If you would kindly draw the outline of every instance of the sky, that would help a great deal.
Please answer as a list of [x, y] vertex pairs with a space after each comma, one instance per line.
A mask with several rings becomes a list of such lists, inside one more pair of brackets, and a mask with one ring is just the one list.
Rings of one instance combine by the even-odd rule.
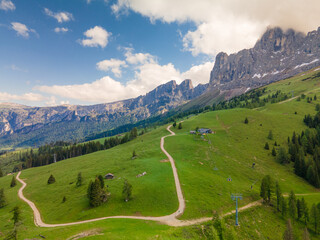
[[221, 51], [231, 54], [243, 49], [252, 47], [268, 27], [280, 26], [284, 29], [292, 28], [305, 33], [317, 29], [320, 25], [320, 0], [196, 0], [53, 0], [0, 0], [0, 102], [12, 102], [32, 106], [53, 106], [63, 104], [78, 104], [85, 105], [112, 102], [144, 95], [159, 85], [175, 79], [178, 84], [185, 79], [191, 79], [194, 85], [208, 83], [216, 55]]

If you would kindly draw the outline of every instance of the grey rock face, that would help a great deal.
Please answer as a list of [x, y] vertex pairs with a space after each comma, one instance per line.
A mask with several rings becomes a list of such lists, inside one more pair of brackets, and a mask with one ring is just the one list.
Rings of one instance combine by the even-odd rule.
[[320, 65], [320, 28], [316, 31], [309, 32], [307, 35], [291, 30], [285, 32], [279, 28], [272, 28], [267, 30], [253, 48], [249, 49], [245, 49], [237, 53], [229, 55], [222, 52], [218, 54], [212, 71], [210, 77], [210, 88], [218, 88], [223, 91], [237, 89], [244, 89], [245, 92], [248, 88], [253, 88], [271, 83], [272, 82], [287, 78]]
[[78, 122], [100, 123], [105, 122], [109, 122], [108, 126], [114, 127], [144, 119], [150, 116], [163, 113], [200, 95], [206, 90], [207, 85], [200, 85], [195, 88], [193, 86], [191, 80], [185, 80], [179, 86], [175, 81], [171, 81], [165, 84], [159, 86], [145, 95], [136, 98], [110, 103], [87, 106], [65, 105], [53, 107], [29, 107], [22, 105], [7, 103], [0, 103], [0, 138], [6, 136], [17, 133], [22, 134], [27, 134], [30, 132], [41, 128], [48, 124], [63, 122], [69, 123]]

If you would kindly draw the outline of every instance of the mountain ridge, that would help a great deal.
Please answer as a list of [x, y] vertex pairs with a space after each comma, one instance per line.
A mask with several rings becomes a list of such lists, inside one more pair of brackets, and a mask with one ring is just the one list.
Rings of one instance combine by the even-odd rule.
[[[134, 98], [115, 102], [91, 105], [87, 106], [77, 105], [64, 105], [49, 107], [31, 107], [17, 104], [5, 103], [0, 104], [0, 143], [6, 145], [20, 146], [21, 142], [17, 139], [24, 135], [24, 141], [28, 141], [26, 145], [30, 145], [30, 140], [37, 137], [37, 144], [41, 144], [59, 140], [76, 140], [94, 132], [110, 129], [125, 124], [145, 119], [151, 116], [164, 113], [202, 94], [207, 89], [207, 84], [201, 84], [194, 88], [189, 78], [178, 84], [173, 80], [161, 85], [144, 95]], [[73, 129], [79, 131], [82, 127], [84, 129], [70, 138], [62, 136], [57, 136], [53, 131], [61, 131], [52, 127], [53, 124], [63, 125], [63, 127]], [[27, 134], [35, 131], [39, 131], [39, 135], [28, 138]], [[46, 140], [42, 138], [42, 134], [48, 135], [48, 139], [50, 133], [56, 136]], [[63, 136], [64, 130], [61, 134]]]

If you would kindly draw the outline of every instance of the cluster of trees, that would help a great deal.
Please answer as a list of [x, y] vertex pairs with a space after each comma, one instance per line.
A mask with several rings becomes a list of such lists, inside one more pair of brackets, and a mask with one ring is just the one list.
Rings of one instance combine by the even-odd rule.
[[293, 131], [292, 138], [288, 137], [288, 152], [283, 148], [279, 148], [277, 158], [279, 162], [284, 163], [282, 164], [293, 162], [294, 164], [294, 172], [299, 176], [307, 180], [309, 183], [318, 188], [320, 187], [320, 114], [319, 110], [313, 118], [311, 115], [306, 115], [303, 121], [309, 128], [299, 134]]
[[[289, 218], [293, 221], [301, 221], [305, 224], [306, 228], [310, 222], [312, 227], [317, 234], [319, 232], [320, 224], [320, 201], [317, 205], [313, 204], [310, 210], [304, 198], [298, 199], [292, 190], [289, 195], [290, 196], [283, 195], [280, 187], [278, 182], [274, 182], [270, 175], [266, 175], [262, 180], [260, 188], [260, 195], [265, 203], [276, 207], [276, 210], [281, 213], [284, 218]], [[272, 201], [275, 200], [275, 203]]]
[[[110, 195], [106, 186], [105, 186], [103, 177], [100, 175], [96, 177], [94, 181], [90, 181], [88, 186], [87, 193], [87, 198], [88, 196], [90, 206], [95, 207], [99, 206], [108, 200], [108, 196]], [[125, 179], [123, 187], [122, 194], [124, 201], [129, 201], [132, 197], [132, 185], [126, 180]], [[78, 178], [79, 180], [79, 176], [78, 174]]]
[[59, 142], [56, 144], [50, 145], [46, 145], [39, 147], [37, 151], [29, 150], [23, 153], [19, 152], [18, 159], [22, 162], [13, 169], [14, 172], [19, 171], [23, 169], [34, 167], [47, 165], [52, 163], [70, 158], [92, 153], [97, 151], [104, 150], [117, 146], [117, 145], [125, 143], [134, 139], [138, 136], [138, 132], [137, 128], [133, 128], [130, 132], [121, 137], [111, 137], [105, 140], [103, 145], [99, 141], [95, 141], [79, 144], [69, 144], [68, 146], [66, 142]]
[[232, 99], [220, 102], [217, 104], [213, 104], [212, 108], [213, 112], [215, 110], [229, 109], [236, 108], [251, 108], [249, 109], [265, 106], [266, 103], [276, 103], [287, 99], [290, 97], [288, 94], [282, 93], [280, 89], [277, 92], [267, 96], [263, 98], [259, 98], [266, 93], [266, 88], [262, 88], [264, 89], [254, 89], [246, 93], [239, 96], [233, 97]]
[[100, 175], [97, 177], [96, 177], [94, 181], [90, 181], [87, 191], [87, 198], [88, 196], [90, 206], [95, 207], [99, 206], [103, 203], [107, 201], [108, 197], [108, 192], [106, 187], [105, 186], [103, 177]]

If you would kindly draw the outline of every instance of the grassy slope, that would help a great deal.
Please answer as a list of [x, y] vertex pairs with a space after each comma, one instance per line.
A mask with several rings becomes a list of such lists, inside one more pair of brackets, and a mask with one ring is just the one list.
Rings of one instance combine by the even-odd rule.
[[[258, 198], [260, 179], [266, 174], [270, 174], [279, 181], [284, 192], [288, 192], [292, 189], [297, 193], [318, 192], [314, 188], [292, 173], [292, 166], [283, 166], [277, 163], [271, 155], [271, 151], [264, 150], [264, 144], [268, 140], [270, 147], [275, 140], [284, 147], [287, 136], [291, 136], [293, 130], [300, 131], [306, 128], [303, 124], [302, 119], [305, 113], [314, 113], [315, 105], [319, 100], [310, 104], [303, 100], [299, 102], [295, 100], [280, 104], [274, 104], [253, 110], [245, 109], [226, 110], [206, 113], [185, 120], [182, 130], [175, 130], [179, 135], [166, 139], [165, 147], [175, 159], [186, 200], [186, 211], [182, 219], [210, 216], [213, 210], [226, 211], [233, 208], [234, 204], [230, 198], [230, 192], [241, 192], [245, 198], [239, 203], [242, 205]], [[26, 196], [35, 201], [47, 223], [73, 221], [108, 215], [125, 214], [132, 215], [137, 214], [159, 216], [173, 212], [177, 207], [177, 203], [171, 169], [169, 163], [160, 162], [164, 157], [159, 148], [160, 137], [167, 134], [164, 127], [162, 127], [126, 144], [111, 149], [64, 161], [44, 167], [30, 169], [23, 171], [22, 176], [29, 185], [25, 190]], [[145, 231], [144, 238], [151, 238], [156, 233], [165, 239], [173, 237], [183, 229], [174, 229], [154, 223], [145, 223], [140, 221], [124, 220], [109, 220], [101, 222], [59, 229], [58, 233], [62, 236], [69, 236], [80, 231], [94, 227], [101, 227], [103, 232], [109, 231], [110, 236], [116, 236], [125, 223], [127, 227], [123, 236], [129, 237], [134, 231], [137, 237]], [[12, 204], [0, 210], [0, 231], [11, 229], [8, 220], [11, 215], [10, 211], [17, 202], [22, 205], [26, 228], [24, 232], [25, 236], [32, 236], [40, 231], [50, 235], [54, 229], [38, 229], [32, 226], [31, 210], [24, 204], [17, 200], [16, 195], [17, 188], [7, 190], [11, 177], [0, 178], [0, 187], [4, 186]], [[118, 179], [105, 182], [110, 186], [111, 198], [107, 204], [95, 209], [88, 209], [85, 195], [88, 181], [98, 174], [104, 174], [108, 172], [114, 173]], [[302, 76], [272, 84], [268, 88], [267, 94], [280, 88], [285, 92], [294, 89], [296, 93], [304, 91], [313, 91], [310, 96], [319, 91], [316, 87], [320, 83], [319, 79], [300, 81], [307, 76]], [[211, 145], [206, 141], [196, 140], [187, 132], [196, 127], [210, 127], [218, 132], [210, 136]], [[134, 199], [125, 205], [121, 199], [122, 181], [125, 176], [134, 186]], [[85, 178], [85, 186], [78, 188], [74, 187], [75, 177], [80, 170]], [[273, 224], [277, 217], [264, 209], [256, 209], [260, 214], [265, 215], [268, 223]], [[51, 186], [47, 186], [46, 181], [52, 172], [58, 181]], [[317, 194], [305, 197], [307, 201], [314, 202], [320, 201], [320, 196]], [[130, 159], [133, 148], [138, 153], [139, 158], [135, 160]], [[274, 140], [270, 141], [267, 137], [269, 130], [273, 130]], [[134, 177], [145, 170], [148, 174], [141, 178]], [[243, 121], [245, 117], [249, 117], [249, 124], [245, 125]], [[62, 196], [67, 196], [67, 202], [62, 204]], [[257, 163], [255, 169], [250, 168], [253, 162]], [[245, 232], [240, 232], [241, 238], [245, 239]], [[285, 221], [278, 223], [284, 228]], [[257, 180], [252, 190], [250, 185]], [[228, 176], [232, 178], [232, 182], [227, 181]], [[103, 237], [94, 237], [94, 239], [103, 239]], [[214, 167], [218, 167], [218, 171], [214, 171]]]

